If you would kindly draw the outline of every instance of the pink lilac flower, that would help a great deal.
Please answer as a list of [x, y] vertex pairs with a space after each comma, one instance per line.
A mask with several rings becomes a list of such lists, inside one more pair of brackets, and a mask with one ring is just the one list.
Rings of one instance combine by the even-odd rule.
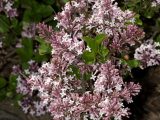
[[37, 69], [38, 69], [38, 64], [33, 60], [31, 60], [27, 63], [29, 64], [29, 68], [24, 70], [23, 72], [22, 69], [20, 66], [21, 65], [13, 66], [13, 74], [18, 75], [19, 75], [17, 79], [17, 92], [19, 93], [23, 92], [23, 94], [25, 94], [29, 93], [30, 89], [27, 85], [27, 76], [30, 74], [34, 74]]
[[[95, 87], [95, 92], [97, 92], [102, 95], [101, 102], [102, 103], [99, 103], [102, 108], [101, 108], [103, 112], [103, 113], [106, 117], [108, 119], [112, 116], [115, 118], [121, 119], [123, 116], [127, 116], [128, 114], [128, 108], [124, 108], [123, 103], [124, 100], [128, 101], [126, 102], [130, 102], [132, 101], [132, 97], [130, 96], [135, 96], [140, 90], [140, 85], [132, 83], [129, 83], [129, 85], [126, 85], [123, 81], [122, 77], [119, 74], [119, 70], [114, 67], [116, 66], [112, 65], [111, 61], [109, 61], [106, 63], [101, 65], [100, 69], [100, 73], [97, 77], [97, 79], [94, 85]], [[124, 97], [123, 95], [124, 91], [129, 93]], [[105, 111], [103, 111], [104, 108]], [[108, 113], [105, 112], [108, 111]], [[115, 99], [115, 104], [114, 102]]]
[[[46, 112], [50, 112], [54, 119], [58, 119], [59, 120], [67, 118], [78, 120], [81, 118], [81, 114], [84, 113], [93, 119], [109, 119], [112, 117], [118, 118], [116, 119], [119, 120], [124, 116], [128, 116], [128, 108], [123, 107], [123, 101], [132, 102], [132, 96], [136, 96], [140, 89], [140, 85], [132, 83], [126, 85], [123, 82], [122, 77], [119, 76], [119, 70], [115, 68], [109, 60], [107, 63], [101, 65], [99, 69], [99, 74], [93, 86], [93, 90], [87, 91], [80, 80], [77, 80], [75, 76], [68, 75], [64, 73], [62, 67], [58, 68], [63, 72], [59, 74], [61, 72], [55, 73], [53, 69], [55, 65], [52, 63], [46, 63], [39, 69], [39, 73], [32, 74], [28, 80], [27, 78], [27, 87], [30, 87], [29, 95], [32, 95], [35, 90], [39, 90], [37, 96], [40, 97], [41, 107], [33, 106], [28, 107], [23, 107], [23, 109], [27, 109], [27, 111], [31, 111], [33, 108], [37, 111], [41, 111], [40, 113], [35, 111], [35, 115]], [[21, 89], [21, 93], [25, 91], [25, 89]], [[46, 106], [49, 108], [45, 111]], [[42, 113], [42, 108], [44, 110]], [[25, 87], [20, 87], [23, 88]]]
[[148, 66], [160, 65], [160, 52], [159, 48], [160, 46], [158, 42], [153, 42], [153, 40], [148, 40], [148, 41], [142, 44], [141, 45], [140, 47], [135, 50], [134, 58], [140, 61], [142, 65], [140, 66], [143, 68], [150, 67]]

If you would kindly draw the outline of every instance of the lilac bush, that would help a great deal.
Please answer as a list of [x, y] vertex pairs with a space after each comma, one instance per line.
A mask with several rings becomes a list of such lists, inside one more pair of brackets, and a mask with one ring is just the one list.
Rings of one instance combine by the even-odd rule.
[[[123, 117], [127, 117], [130, 115], [129, 108], [124, 105], [124, 103], [129, 103], [133, 102], [133, 96], [136, 96], [140, 91], [141, 87], [138, 83], [130, 82], [125, 82], [123, 78], [125, 74], [123, 71], [130, 72], [131, 66], [128, 64], [124, 64], [124, 54], [129, 55], [132, 48], [136, 48], [144, 37], [144, 31], [135, 24], [135, 14], [129, 10], [123, 11], [119, 8], [114, 0], [76, 0], [67, 2], [62, 11], [55, 16], [55, 20], [57, 20], [57, 31], [43, 23], [39, 23], [37, 27], [40, 37], [44, 39], [52, 45], [52, 57], [50, 61], [43, 63], [39, 69], [34, 61], [30, 62], [31, 67], [23, 72], [18, 68], [15, 67], [14, 71], [18, 71], [20, 74], [18, 78], [17, 92], [24, 95], [23, 100], [19, 102], [25, 113], [29, 113], [38, 116], [43, 115], [49, 112], [54, 120], [86, 120], [90, 119], [95, 120], [122, 120]], [[142, 65], [146, 63], [144, 60], [143, 55], [148, 53], [151, 47], [153, 50], [148, 59], [147, 66], [154, 65], [150, 63], [152, 57], [152, 59], [159, 59], [159, 52], [155, 50], [157, 45], [143, 46], [143, 43], [140, 47], [136, 49], [135, 58], [138, 60], [142, 61]], [[158, 58], [153, 58], [155, 55]]]

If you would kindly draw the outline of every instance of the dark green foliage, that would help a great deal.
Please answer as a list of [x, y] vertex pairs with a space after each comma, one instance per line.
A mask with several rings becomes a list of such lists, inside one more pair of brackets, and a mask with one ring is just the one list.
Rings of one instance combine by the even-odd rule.
[[87, 44], [91, 50], [90, 51], [86, 50], [82, 55], [82, 59], [88, 64], [92, 64], [96, 62], [96, 61], [101, 62], [102, 62], [106, 61], [107, 57], [108, 53], [109, 55], [109, 50], [103, 45], [103, 41], [106, 40], [107, 40], [107, 36], [103, 34], [99, 34], [101, 35], [98, 35], [94, 38], [88, 36], [84, 37], [83, 38], [83, 39]]

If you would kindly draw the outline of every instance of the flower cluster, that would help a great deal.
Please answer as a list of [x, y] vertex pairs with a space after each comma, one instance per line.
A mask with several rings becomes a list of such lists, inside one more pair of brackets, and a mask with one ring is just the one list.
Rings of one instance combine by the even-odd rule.
[[[91, 0], [85, 1], [87, 0], [83, 0], [81, 1], [72, 1], [66, 4], [63, 11], [56, 16], [55, 19], [59, 22], [57, 26], [62, 30], [60, 31], [66, 31], [65, 36], [64, 38], [69, 40], [68, 41], [64, 40], [61, 41], [64, 42], [71, 42], [71, 34], [69, 33], [72, 33], [73, 38], [80, 38], [83, 35], [89, 35], [93, 36], [96, 34], [105, 33], [108, 37], [108, 41], [112, 40], [113, 41], [105, 44], [111, 49], [113, 49], [117, 51], [121, 51], [125, 49], [129, 43], [129, 45], [134, 45], [138, 40], [144, 37], [144, 34], [142, 30], [138, 28], [134, 24], [135, 18], [134, 20], [134, 15], [135, 14], [130, 11], [126, 10], [127, 11], [122, 11], [117, 5], [113, 0]], [[74, 40], [73, 39], [74, 43], [75, 44], [75, 41], [78, 45], [78, 42]], [[74, 47], [75, 45], [71, 45], [69, 45]], [[125, 25], [128, 23], [130, 25]]]
[[152, 7], [156, 7], [156, 6], [160, 5], [160, 0], [154, 0], [152, 3]]
[[134, 56], [134, 58], [140, 61], [142, 65], [141, 67], [144, 68], [151, 66], [160, 65], [160, 49], [159, 51], [160, 44], [157, 42], [153, 42], [153, 40], [148, 40], [147, 42], [143, 43], [140, 47], [136, 49]]
[[[18, 65], [17, 66], [13, 66], [13, 74], [18, 75], [17, 82], [17, 93], [22, 93], [20, 94], [26, 95], [30, 93], [31, 90], [30, 86], [28, 86], [28, 81], [27, 83], [28, 78], [27, 77], [31, 74], [36, 74], [37, 69], [39, 69], [38, 65], [39, 64], [34, 61], [35, 60], [31, 60], [28, 62], [29, 68], [24, 70]], [[36, 116], [39, 116], [45, 114], [44, 110], [40, 110], [43, 108], [39, 106], [43, 105], [38, 101], [32, 100], [33, 98], [31, 97], [32, 95], [32, 94], [29, 95], [31, 95], [31, 96], [26, 96], [26, 97], [23, 98], [21, 102], [19, 102], [19, 105], [22, 106], [24, 112], [27, 113], [29, 112], [29, 109], [31, 115], [36, 114]], [[30, 109], [32, 108], [33, 108], [35, 109]], [[36, 111], [37, 110], [39, 111]]]
[[[39, 35], [50, 43], [53, 48], [51, 61], [43, 64], [39, 69], [33, 69], [38, 71], [30, 72], [29, 76], [24, 78], [22, 73], [18, 80], [18, 84], [17, 91], [25, 96], [20, 104], [25, 112], [39, 116], [49, 112], [53, 118], [53, 120], [78, 120], [82, 119], [85, 120], [89, 119], [96, 120], [109, 120], [113, 118], [116, 120], [120, 120], [129, 115], [129, 109], [123, 105], [124, 102], [131, 103], [132, 101], [132, 97], [137, 95], [141, 88], [139, 84], [135, 84], [132, 82], [124, 82], [116, 63], [116, 60], [119, 53], [124, 52], [129, 53], [130, 46], [134, 46], [144, 35], [143, 31], [134, 24], [134, 14], [129, 11], [122, 11], [113, 0], [77, 0], [66, 3], [62, 12], [58, 13], [55, 18], [58, 22], [57, 26], [60, 31], [54, 31], [51, 26], [48, 26], [43, 23], [38, 24]], [[84, 35], [93, 38], [100, 34], [104, 34], [108, 37], [105, 37], [103, 42], [98, 42], [97, 47], [91, 43], [95, 43], [95, 39], [88, 39], [93, 41], [89, 43], [85, 40]], [[102, 52], [105, 57], [104, 62], [94, 58], [94, 56], [101, 47]], [[95, 59], [90, 63], [86, 63], [84, 59], [85, 54], [87, 59]], [[109, 53], [105, 52], [108, 48]], [[96, 52], [93, 48], [98, 49]]]
[[14, 1], [12, 0], [1, 0], [0, 3], [0, 12], [5, 12], [5, 13], [8, 17], [12, 18], [16, 16], [17, 16], [17, 9], [15, 8], [13, 8]]
[[[72, 70], [65, 70], [66, 63], [59, 63], [55, 57], [55, 59], [50, 63], [43, 64], [41, 68], [39, 68], [38, 73], [32, 73], [30, 77], [26, 79], [26, 83], [22, 83], [22, 78], [21, 81], [21, 85], [19, 82], [17, 90], [18, 90], [25, 95], [28, 94], [29, 97], [25, 98], [20, 104], [25, 112], [29, 112], [30, 114], [34, 114], [38, 116], [48, 112], [52, 115], [54, 120], [63, 120], [61, 119], [70, 120], [76, 120], [88, 118], [95, 120], [100, 119], [106, 119], [108, 120], [113, 117], [118, 120], [121, 120], [123, 116], [128, 116], [128, 110], [130, 109], [124, 107], [123, 102], [125, 101], [129, 103], [132, 102], [132, 96], [135, 96], [140, 90], [140, 86], [131, 82], [129, 83], [124, 83], [122, 78], [119, 74], [119, 70], [115, 68], [115, 66], [109, 61], [101, 65], [98, 70], [99, 74], [97, 75], [94, 83], [89, 86], [89, 82], [84, 82], [83, 79], [77, 79], [75, 75], [70, 75], [66, 74]], [[37, 91], [37, 97], [41, 99], [36, 101], [30, 97]], [[88, 81], [93, 82], [91, 79]], [[26, 84], [26, 86], [23, 85]]]
[[23, 91], [22, 95], [23, 93], [24, 95], [28, 93], [29, 92], [29, 88], [27, 86], [27, 81], [26, 80], [28, 79], [26, 79], [28, 75], [33, 74], [36, 72], [39, 67], [38, 68], [38, 63], [37, 63], [33, 60], [31, 60], [27, 63], [29, 64], [29, 68], [24, 70], [24, 72], [22, 69], [19, 65], [15, 66], [17, 65], [13, 66], [13, 74], [17, 75], [18, 73], [19, 75], [17, 81], [18, 82], [17, 85], [17, 91], [18, 93]]

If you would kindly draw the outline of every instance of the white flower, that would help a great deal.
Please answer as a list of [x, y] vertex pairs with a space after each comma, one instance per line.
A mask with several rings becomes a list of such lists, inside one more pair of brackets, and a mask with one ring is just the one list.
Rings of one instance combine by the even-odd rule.
[[91, 49], [88, 45], [86, 49], [86, 50], [90, 52], [91, 52]]
[[25, 74], [30, 74], [30, 73], [29, 69], [26, 69], [24, 70]]
[[28, 64], [30, 64], [30, 65], [34, 63], [35, 61], [34, 60], [30, 60], [29, 62], [28, 60]]
[[79, 7], [79, 5], [76, 1], [72, 1], [72, 5], [77, 8]]
[[72, 40], [71, 35], [70, 35], [66, 33], [62, 38], [62, 42], [69, 42], [69, 44]]
[[65, 120], [71, 120], [71, 118], [72, 117], [69, 116], [65, 117]]
[[24, 113], [28, 113], [29, 107], [23, 107], [23, 109]]
[[51, 83], [52, 79], [49, 77], [47, 77], [45, 81], [45, 85], [49, 85]]
[[83, 53], [82, 50], [77, 50], [77, 54], [80, 55]]
[[88, 120], [88, 115], [84, 115], [83, 118], [83, 120]]
[[111, 89], [112, 88], [108, 89], [107, 90], [108, 93], [112, 93], [114, 91]]
[[31, 116], [32, 115], [36, 114], [35, 113], [35, 112], [32, 108], [30, 111]]
[[4, 8], [8, 11], [10, 11], [12, 8], [13, 3], [12, 5], [12, 3], [8, 2], [5, 6]]
[[151, 4], [152, 7], [156, 7], [157, 5], [157, 4], [154, 0]]
[[95, 82], [96, 77], [93, 73], [90, 79], [94, 80]]
[[120, 91], [122, 89], [122, 85], [121, 84], [117, 84], [115, 87], [116, 91]]
[[133, 18], [129, 21], [132, 23], [135, 23], [135, 18]]
[[61, 89], [62, 92], [60, 94], [62, 98], [65, 96], [66, 96], [66, 89]]

